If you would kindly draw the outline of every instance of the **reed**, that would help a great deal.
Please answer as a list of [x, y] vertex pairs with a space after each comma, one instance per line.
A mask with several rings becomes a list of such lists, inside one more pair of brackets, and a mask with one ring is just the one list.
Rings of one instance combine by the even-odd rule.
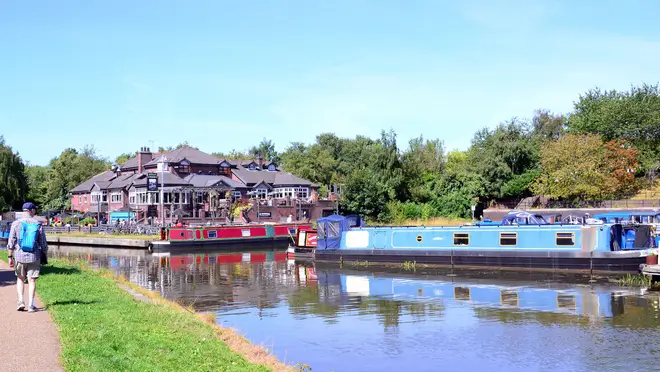
[[627, 275], [620, 279], [619, 278], [618, 282], [620, 286], [629, 287], [651, 287], [652, 285], [651, 277], [646, 275], [640, 274], [633, 275], [629, 274], [625, 274]]
[[416, 271], [416, 261], [405, 261], [401, 264], [401, 268], [406, 271]]

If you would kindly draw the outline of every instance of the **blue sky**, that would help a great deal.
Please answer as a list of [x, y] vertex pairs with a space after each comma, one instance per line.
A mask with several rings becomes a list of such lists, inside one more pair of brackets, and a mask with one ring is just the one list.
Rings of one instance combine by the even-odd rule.
[[3, 0], [0, 6], [0, 134], [31, 164], [45, 164], [66, 147], [96, 146], [98, 153], [109, 158], [147, 146], [174, 145], [185, 140], [207, 152], [245, 149], [267, 136], [282, 150], [292, 141], [312, 142], [318, 133], [330, 131], [349, 138], [357, 134], [377, 137], [381, 129], [393, 128], [399, 135], [400, 146], [417, 135], [442, 139], [448, 148], [466, 149], [475, 130], [485, 126], [492, 127], [513, 116], [530, 117], [538, 107], [567, 113], [580, 94], [594, 87], [626, 89], [633, 85], [660, 81], [660, 30], [657, 26], [660, 1], [541, 1], [527, 0], [395, 1], [391, 0], [313, 1], [148, 1], [47, 1]]

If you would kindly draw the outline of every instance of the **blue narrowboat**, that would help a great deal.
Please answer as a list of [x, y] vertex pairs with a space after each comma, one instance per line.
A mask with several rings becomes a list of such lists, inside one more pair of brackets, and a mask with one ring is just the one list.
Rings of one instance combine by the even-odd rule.
[[506, 219], [499, 225], [476, 225], [433, 227], [351, 227], [343, 216], [335, 215], [318, 221], [318, 239], [314, 259], [318, 261], [363, 261], [387, 263], [414, 262], [421, 264], [448, 265], [462, 267], [484, 267], [571, 270], [620, 271], [637, 272], [651, 252], [657, 253], [651, 225], [626, 225], [605, 223], [585, 225], [566, 225], [550, 224], [537, 216], [525, 223], [512, 223]]

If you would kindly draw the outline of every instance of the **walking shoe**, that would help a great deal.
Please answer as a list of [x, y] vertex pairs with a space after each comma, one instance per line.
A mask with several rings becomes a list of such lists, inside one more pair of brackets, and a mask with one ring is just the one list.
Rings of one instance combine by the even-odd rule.
[[37, 307], [33, 305], [29, 307], [28, 312], [31, 313], [35, 312], [39, 309], [35, 308]]
[[24, 311], [25, 307], [25, 305], [23, 301], [19, 301], [17, 305], [17, 311]]

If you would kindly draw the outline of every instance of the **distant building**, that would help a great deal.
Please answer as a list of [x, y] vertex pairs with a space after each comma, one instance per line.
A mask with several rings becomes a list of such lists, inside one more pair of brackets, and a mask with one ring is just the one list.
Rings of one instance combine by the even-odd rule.
[[[305, 217], [313, 219], [332, 213], [335, 207], [335, 202], [318, 199], [318, 185], [284, 171], [275, 162], [264, 162], [259, 159], [237, 160], [220, 159], [191, 147], [184, 147], [165, 153], [152, 153], [149, 148], [142, 148], [135, 157], [118, 166], [93, 177], [71, 190], [73, 210], [104, 215], [113, 212], [125, 212], [143, 221], [149, 212], [159, 220], [163, 212], [168, 223], [180, 218], [196, 220], [221, 219], [226, 218], [231, 204], [248, 200], [254, 205], [243, 218], [243, 222], [268, 221], [280, 221], [291, 215], [301, 220]], [[148, 192], [147, 187], [148, 173], [156, 173], [160, 189], [164, 176], [164, 211], [160, 211], [160, 192]]]

